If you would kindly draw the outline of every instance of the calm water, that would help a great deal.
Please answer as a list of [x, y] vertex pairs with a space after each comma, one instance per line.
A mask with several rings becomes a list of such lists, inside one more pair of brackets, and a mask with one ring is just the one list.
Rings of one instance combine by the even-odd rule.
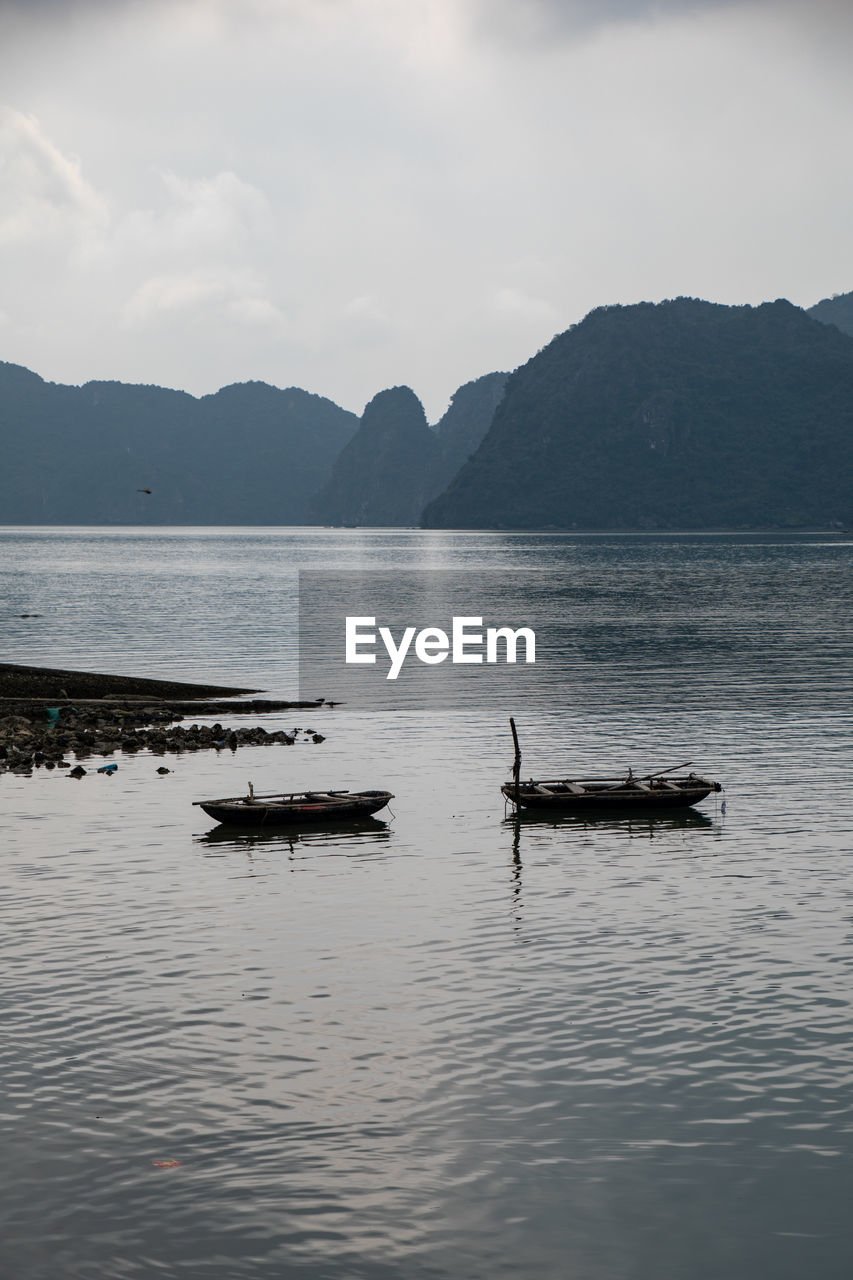
[[[563, 630], [532, 703], [519, 705], [506, 686], [484, 682], [482, 705], [371, 713], [344, 707], [266, 717], [266, 726], [320, 728], [325, 743], [181, 757], [164, 778], [150, 754], [120, 759], [116, 777], [0, 776], [3, 866], [0, 1140], [0, 1275], [15, 1280], [274, 1280], [519, 1280], [848, 1279], [853, 1265], [849, 1212], [853, 1183], [853, 742], [853, 544], [826, 537], [617, 538], [259, 530], [0, 530], [2, 660], [256, 685], [279, 694], [295, 693], [295, 575], [300, 568], [535, 570], [573, 585], [554, 599]], [[506, 821], [499, 786], [512, 756], [505, 718], [513, 710], [521, 721], [526, 773], [653, 767], [687, 761], [725, 782], [725, 802], [658, 822]], [[257, 787], [389, 787], [394, 809], [359, 829], [257, 839], [215, 835], [192, 799], [241, 792], [250, 777]]]

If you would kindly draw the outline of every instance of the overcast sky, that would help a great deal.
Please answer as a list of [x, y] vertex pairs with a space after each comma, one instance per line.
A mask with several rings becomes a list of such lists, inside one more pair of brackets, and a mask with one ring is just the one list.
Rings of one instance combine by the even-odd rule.
[[0, 0], [0, 359], [21, 363], [55, 382], [113, 378], [207, 392], [253, 378], [324, 394], [356, 412], [384, 386], [410, 384], [435, 421], [458, 385], [494, 369], [512, 369], [596, 305], [690, 295], [733, 304], [785, 297], [802, 306], [853, 287], [853, 21], [847, 0], [286, 0]]

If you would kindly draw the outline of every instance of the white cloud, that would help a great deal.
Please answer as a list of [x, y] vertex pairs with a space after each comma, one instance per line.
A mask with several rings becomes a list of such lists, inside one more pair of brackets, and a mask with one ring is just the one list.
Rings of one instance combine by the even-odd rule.
[[244, 293], [231, 299], [228, 303], [228, 312], [238, 324], [248, 329], [267, 329], [273, 332], [283, 334], [287, 332], [286, 320], [281, 311], [267, 298], [249, 293]]
[[154, 277], [144, 282], [133, 294], [123, 310], [124, 318], [131, 324], [145, 325], [156, 321], [162, 313], [191, 312], [205, 305], [219, 305], [235, 292], [239, 292], [239, 283], [229, 276], [209, 271], [198, 271], [176, 275], [163, 275]]
[[382, 387], [408, 381], [435, 410], [459, 384], [493, 368], [511, 368], [596, 304], [689, 293], [735, 303], [785, 295], [805, 304], [853, 285], [853, 193], [844, 161], [852, 99], [845, 6], [800, 0], [566, 3], [542, 0], [171, 0], [166, 4], [76, 5], [73, 23], [34, 22], [21, 6], [0, 47], [5, 94], [13, 104], [0, 129], [0, 249], [7, 324], [0, 353], [53, 378], [76, 381], [95, 376], [167, 383], [202, 392], [248, 376], [306, 386], [356, 408]]
[[63, 154], [42, 131], [36, 119], [10, 107], [0, 107], [0, 245], [28, 245], [61, 240], [71, 243], [99, 233], [107, 226], [109, 217], [106, 203], [84, 179], [79, 159]]
[[92, 248], [92, 266], [97, 267], [97, 260], [120, 274], [168, 274], [183, 280], [220, 274], [225, 268], [231, 274], [249, 271], [261, 274], [259, 265], [269, 251], [274, 229], [269, 203], [257, 188], [239, 179], [233, 172], [222, 172], [209, 179], [186, 179], [169, 172], [157, 175], [160, 185], [151, 192], [161, 206], [127, 210], [117, 218], [111, 232]]
[[247, 251], [258, 238], [270, 234], [270, 209], [268, 201], [258, 189], [240, 179], [233, 172], [224, 171], [209, 179], [187, 179], [168, 172], [160, 175], [170, 202], [164, 213], [136, 212], [128, 217], [122, 230], [122, 238], [127, 241], [136, 237], [140, 246], [172, 254], [199, 256], [211, 252], [232, 255]]
[[338, 341], [353, 343], [359, 346], [374, 345], [387, 341], [393, 330], [393, 324], [387, 309], [375, 295], [365, 294], [348, 300], [342, 307], [336, 320], [331, 327], [331, 332], [336, 335]]
[[156, 326], [163, 317], [178, 316], [186, 320], [202, 315], [208, 323], [213, 316], [234, 318], [242, 325], [283, 326], [283, 316], [261, 292], [262, 286], [250, 273], [222, 268], [208, 267], [188, 272], [158, 275], [147, 280], [135, 290], [122, 309], [122, 319], [130, 326], [143, 328]]

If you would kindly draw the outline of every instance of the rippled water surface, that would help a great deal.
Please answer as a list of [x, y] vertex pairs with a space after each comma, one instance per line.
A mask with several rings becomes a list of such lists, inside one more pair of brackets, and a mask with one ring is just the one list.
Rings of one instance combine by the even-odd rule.
[[[850, 1277], [853, 1131], [853, 874], [852, 866], [853, 546], [842, 537], [574, 537], [265, 530], [0, 530], [0, 627], [3, 660], [250, 685], [286, 695], [295, 691], [295, 575], [300, 568], [531, 570], [553, 574], [562, 637], [529, 704], [484, 681], [482, 705], [372, 712], [340, 707], [265, 716], [266, 728], [314, 727], [324, 743], [179, 756], [164, 777], [148, 752], [120, 759], [116, 776], [0, 775], [3, 863], [0, 1138], [0, 1275], [15, 1280], [279, 1280], [566, 1280], [800, 1280]], [[658, 820], [540, 821], [506, 819], [499, 787], [512, 756], [506, 721], [511, 710], [521, 722], [526, 774], [578, 774], [692, 762], [727, 788], [696, 810]], [[237, 835], [213, 827], [192, 800], [241, 792], [251, 777], [258, 791], [326, 785], [393, 790], [393, 812], [338, 830]]]

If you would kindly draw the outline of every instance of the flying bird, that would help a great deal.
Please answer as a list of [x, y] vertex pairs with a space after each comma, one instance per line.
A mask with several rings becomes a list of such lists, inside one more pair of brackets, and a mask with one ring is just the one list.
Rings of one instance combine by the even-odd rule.
[[151, 495], [152, 491], [150, 489], [146, 488], [140, 488], [135, 491]]

